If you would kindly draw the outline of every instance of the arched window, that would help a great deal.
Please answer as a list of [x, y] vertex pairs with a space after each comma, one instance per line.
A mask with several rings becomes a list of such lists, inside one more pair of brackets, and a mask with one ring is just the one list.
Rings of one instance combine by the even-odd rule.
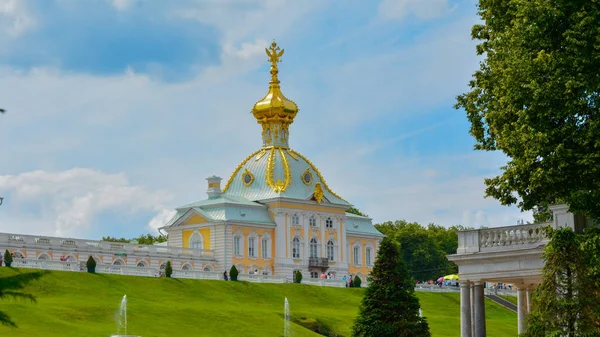
[[296, 214], [295, 213], [292, 217], [292, 225], [297, 226], [299, 225], [299, 216]]
[[113, 264], [115, 266], [122, 266], [123, 264], [121, 260], [118, 259], [114, 261]]
[[300, 240], [298, 237], [294, 237], [292, 243], [292, 252], [293, 258], [300, 258]]
[[238, 232], [234, 234], [233, 239], [233, 252], [234, 256], [238, 257], [242, 257], [243, 255], [243, 234], [240, 232]]
[[141, 261], [137, 263], [137, 267], [146, 267], [146, 264], [142, 261]]
[[367, 247], [365, 251], [366, 264], [367, 266], [371, 266], [372, 264], [372, 248], [368, 247]]
[[271, 257], [271, 239], [269, 234], [265, 233], [261, 238], [261, 256], [263, 259], [267, 259]]
[[331, 240], [330, 239], [327, 243], [327, 256], [329, 261], [334, 261], [334, 242]]
[[182, 270], [187, 271], [191, 270], [191, 266], [188, 264], [186, 264], [182, 266]]
[[211, 270], [211, 268], [210, 267], [206, 267], [202, 270], [206, 272], [210, 272]]
[[315, 237], [310, 240], [310, 256], [311, 258], [315, 258], [318, 257], [318, 242]]
[[194, 232], [191, 236], [189, 240], [189, 248], [196, 249], [203, 249], [203, 238], [201, 234], [197, 232]]
[[327, 218], [326, 221], [326, 228], [333, 228], [333, 220], [331, 218]]
[[309, 224], [311, 227], [315, 227], [317, 223], [316, 221], [316, 217], [313, 215], [312, 215], [309, 220]]
[[361, 250], [359, 245], [357, 245], [353, 247], [353, 261], [355, 266], [360, 266], [361, 264], [361, 257], [360, 250]]
[[248, 239], [248, 256], [251, 257], [256, 257], [256, 239], [254, 236], [250, 236]]

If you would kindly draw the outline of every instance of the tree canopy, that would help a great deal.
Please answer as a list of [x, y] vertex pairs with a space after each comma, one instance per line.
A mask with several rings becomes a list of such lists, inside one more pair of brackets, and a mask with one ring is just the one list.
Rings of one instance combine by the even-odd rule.
[[463, 227], [456, 227], [446, 228], [434, 224], [430, 224], [426, 227], [414, 222], [408, 222], [404, 220], [394, 221], [388, 221], [374, 226], [387, 237], [399, 244], [400, 253], [404, 262], [412, 277], [416, 280], [434, 280], [443, 275], [452, 274], [457, 272], [457, 266], [446, 258], [446, 254], [455, 254], [457, 250], [458, 242], [456, 231]]
[[143, 234], [138, 237], [127, 239], [123, 237], [119, 238], [108, 236], [102, 237], [102, 241], [117, 242], [127, 243], [132, 242], [136, 242], [139, 244], [153, 245], [151, 244], [166, 242], [169, 236], [160, 234], [157, 236], [150, 234]]
[[352, 333], [352, 337], [368, 337], [372, 336], [385, 337], [424, 337], [431, 336], [426, 318], [420, 317], [419, 312], [420, 305], [418, 299], [414, 293], [414, 283], [405, 267], [398, 245], [389, 238], [384, 238], [379, 247], [377, 257], [369, 281], [369, 286], [366, 291], [359, 310], [359, 314], [354, 324]]
[[476, 47], [477, 54], [485, 57], [469, 84], [470, 91], [458, 97], [456, 107], [464, 109], [471, 124], [470, 133], [476, 140], [475, 150], [500, 150], [510, 158], [501, 175], [486, 180], [486, 195], [496, 198], [504, 205], [517, 204], [525, 211], [550, 203], [563, 202], [569, 205], [571, 212], [580, 212], [596, 220], [600, 219], [600, 96], [600, 1], [546, 0], [479, 0], [478, 13], [483, 22], [472, 27], [472, 37], [480, 42]]

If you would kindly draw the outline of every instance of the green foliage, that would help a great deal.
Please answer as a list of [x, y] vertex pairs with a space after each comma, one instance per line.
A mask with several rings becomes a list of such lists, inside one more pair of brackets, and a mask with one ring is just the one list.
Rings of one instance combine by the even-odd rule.
[[600, 220], [600, 144], [598, 136], [600, 132], [600, 80], [598, 76], [598, 65], [600, 61], [600, 3], [596, 1], [548, 0], [508, 0], [504, 1], [480, 0], [478, 8], [482, 24], [473, 25], [472, 38], [480, 41], [476, 54], [486, 56], [469, 84], [471, 91], [457, 97], [456, 108], [464, 108], [471, 124], [470, 133], [476, 140], [475, 150], [500, 150], [510, 158], [501, 175], [486, 180], [486, 196], [496, 197], [503, 205], [518, 204], [521, 209], [528, 210], [537, 206], [561, 201], [569, 205], [570, 211], [583, 213], [593, 219]]
[[297, 283], [301, 283], [303, 276], [300, 270], [297, 270], [294, 275], [294, 282]]
[[436, 279], [440, 276], [444, 275], [457, 273], [457, 266], [446, 258], [446, 254], [455, 254], [458, 246], [458, 237], [456, 231], [467, 228], [455, 226], [448, 229], [434, 224], [430, 224], [426, 227], [414, 222], [410, 223], [404, 220], [392, 222], [390, 221], [384, 223], [374, 225], [377, 229], [388, 237], [397, 242], [400, 246], [401, 254], [412, 277], [417, 280], [429, 280]]
[[115, 242], [128, 243], [132, 242], [136, 242], [139, 244], [152, 245], [156, 243], [160, 243], [168, 241], [168, 235], [164, 235], [160, 234], [157, 236], [150, 234], [143, 234], [138, 237], [132, 238], [131, 239], [111, 237], [112, 236], [102, 237], [102, 241]]
[[[538, 287], [532, 302], [532, 311], [528, 317], [528, 326], [526, 332], [520, 336], [524, 337], [563, 336], [600, 336], [598, 322], [600, 307], [598, 280], [593, 268], [588, 264], [597, 260], [600, 237], [597, 230], [588, 232], [584, 235], [577, 234], [569, 228], [562, 228], [557, 230], [548, 229], [550, 241], [544, 249], [545, 264], [543, 270], [543, 281]], [[596, 248], [588, 252], [587, 248]]]
[[128, 243], [132, 240], [124, 238], [119, 238], [108, 236], [104, 237], [102, 237], [102, 241], [113, 242]]
[[397, 244], [388, 238], [384, 238], [380, 244], [377, 258], [371, 274], [370, 282], [359, 310], [359, 314], [352, 328], [352, 337], [368, 337], [372, 336], [385, 337], [424, 337], [431, 336], [426, 318], [419, 317], [419, 301], [415, 294], [413, 281], [405, 267]]
[[168, 279], [169, 278], [172, 276], [173, 271], [170, 259], [169, 261], [167, 261], [165, 268], [165, 275]]
[[361, 286], [361, 282], [362, 284], [361, 278], [357, 276], [355, 276], [353, 280], [353, 283], [352, 284], [354, 288], [360, 288]]
[[11, 267], [13, 260], [12, 256], [9, 250], [7, 249], [4, 254], [3, 257], [4, 263], [7, 267]]
[[361, 212], [361, 211], [354, 207], [352, 207], [348, 209], [347, 208], [346, 212], [365, 217], [368, 217], [368, 215]]
[[[10, 276], [0, 277], [0, 299], [6, 299], [10, 297], [14, 299], [24, 299], [32, 302], [36, 302], [35, 297], [31, 294], [20, 291], [30, 282], [39, 278], [46, 273], [43, 272], [32, 272], [28, 273], [21, 273]], [[16, 327], [16, 324], [5, 311], [0, 311], [0, 324], [8, 326]]]
[[230, 270], [229, 276], [231, 281], [237, 281], [237, 279], [239, 272], [235, 265], [232, 265], [231, 269]]
[[87, 271], [90, 273], [95, 273], [96, 263], [95, 259], [90, 255], [86, 263]]

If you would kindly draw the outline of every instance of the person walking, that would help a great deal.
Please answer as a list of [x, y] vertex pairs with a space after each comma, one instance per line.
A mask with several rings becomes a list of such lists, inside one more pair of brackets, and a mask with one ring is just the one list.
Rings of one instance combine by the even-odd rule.
[[227, 271], [224, 271], [223, 275], [223, 279], [226, 281], [228, 281], [228, 275]]

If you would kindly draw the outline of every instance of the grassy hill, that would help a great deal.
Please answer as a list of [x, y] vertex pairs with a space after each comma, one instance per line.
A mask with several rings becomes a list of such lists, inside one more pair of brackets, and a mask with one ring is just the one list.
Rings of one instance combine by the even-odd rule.
[[[349, 336], [352, 324], [365, 289], [328, 288], [296, 284], [259, 284], [243, 282], [208, 281], [149, 278], [66, 272], [50, 272], [40, 279], [28, 285], [25, 291], [37, 296], [37, 304], [10, 300], [0, 301], [0, 310], [7, 312], [19, 327], [13, 328], [0, 326], [0, 336], [20, 337], [25, 336], [66, 337], [109, 336], [117, 332], [115, 319], [122, 296], [126, 294], [128, 298], [128, 333], [145, 337], [166, 336], [282, 336], [284, 297], [288, 298], [294, 322], [292, 326], [293, 336], [319, 336], [314, 330], [329, 331], [329, 335]], [[418, 292], [424, 315], [428, 318], [433, 336], [459, 336], [459, 296], [455, 293], [428, 293]], [[489, 337], [515, 336], [517, 319], [515, 314], [491, 302], [486, 302], [487, 329]], [[0, 277], [31, 271], [0, 268]]]

